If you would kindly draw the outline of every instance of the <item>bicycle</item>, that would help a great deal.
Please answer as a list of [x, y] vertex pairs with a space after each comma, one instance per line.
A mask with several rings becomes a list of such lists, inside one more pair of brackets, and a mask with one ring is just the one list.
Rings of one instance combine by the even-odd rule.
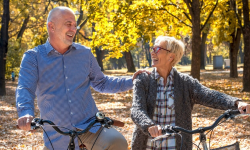
[[[45, 123], [48, 124], [52, 125], [53, 128], [59, 133], [63, 135], [70, 136], [70, 141], [67, 149], [71, 150], [75, 150], [75, 145], [74, 140], [76, 137], [80, 140], [81, 144], [80, 148], [83, 150], [87, 150], [83, 143], [78, 136], [82, 134], [87, 133], [93, 125], [97, 123], [101, 123], [102, 126], [106, 128], [110, 128], [112, 124], [114, 126], [123, 127], [124, 125], [124, 123], [116, 120], [111, 119], [107, 117], [105, 117], [104, 113], [98, 112], [97, 112], [95, 116], [95, 120], [90, 123], [85, 130], [80, 131], [76, 130], [70, 130], [67, 132], [65, 132], [59, 129], [57, 125], [55, 125], [52, 121], [48, 120], [44, 120], [39, 118], [34, 118], [31, 123], [31, 131], [35, 130], [42, 127]], [[53, 146], [49, 138], [50, 143], [52, 146], [53, 150], [54, 150]], [[92, 147], [91, 150], [94, 146], [95, 142], [94, 142]], [[17, 128], [19, 128], [18, 126], [17, 124]], [[44, 132], [46, 133], [45, 130]], [[98, 137], [97, 135], [97, 137], [96, 140]]]
[[[217, 118], [215, 122], [210, 126], [206, 127], [201, 127], [197, 129], [193, 130], [187, 130], [183, 128], [177, 126], [173, 126], [167, 125], [163, 127], [162, 128], [162, 135], [158, 136], [151, 140], [153, 142], [159, 139], [172, 136], [177, 134], [181, 136], [181, 144], [180, 149], [182, 149], [183, 140], [181, 134], [179, 133], [183, 132], [189, 134], [194, 134], [198, 133], [200, 134], [199, 138], [200, 142], [199, 145], [195, 145], [197, 146], [197, 149], [201, 149], [199, 146], [201, 142], [203, 149], [204, 150], [208, 150], [210, 149], [210, 141], [209, 139], [209, 149], [208, 148], [206, 140], [206, 135], [210, 132], [217, 126], [229, 119], [233, 119], [238, 115], [240, 115], [240, 112], [237, 110], [227, 110], [227, 111]], [[234, 144], [230, 145], [214, 149], [211, 149], [212, 150], [239, 150], [239, 143], [237, 142]], [[205, 134], [206, 131], [210, 131], [209, 132]], [[224, 119], [224, 121], [220, 121], [223, 119]]]

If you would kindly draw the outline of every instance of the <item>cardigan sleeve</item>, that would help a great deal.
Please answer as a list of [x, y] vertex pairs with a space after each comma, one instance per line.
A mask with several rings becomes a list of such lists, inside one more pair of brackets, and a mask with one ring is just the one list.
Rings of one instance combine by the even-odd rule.
[[155, 124], [152, 119], [151, 120], [147, 112], [147, 102], [149, 78], [147, 74], [145, 73], [141, 73], [143, 74], [138, 75], [136, 79], [134, 80], [133, 85], [134, 83], [133, 90], [133, 101], [131, 111], [131, 117], [133, 121], [137, 126], [139, 128], [144, 132], [142, 133], [149, 135], [148, 128], [149, 127], [155, 125]]
[[197, 79], [193, 79], [192, 77], [188, 76], [186, 79], [186, 80], [189, 85], [189, 90], [191, 97], [194, 101], [195, 103], [203, 105], [208, 107], [212, 107], [212, 108], [225, 110], [228, 109], [237, 109], [235, 102], [240, 100], [239, 98], [233, 97], [223, 93], [219, 92], [215, 90], [212, 90], [202, 85]]

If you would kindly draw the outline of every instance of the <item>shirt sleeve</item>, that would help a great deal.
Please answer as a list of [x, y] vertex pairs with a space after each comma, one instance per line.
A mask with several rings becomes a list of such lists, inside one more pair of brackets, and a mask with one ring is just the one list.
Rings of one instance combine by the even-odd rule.
[[18, 85], [16, 91], [16, 105], [19, 118], [20, 117], [27, 115], [35, 116], [34, 115], [34, 103], [36, 87], [37, 86], [38, 74], [37, 60], [35, 56], [35, 52], [31, 51], [28, 51], [24, 53], [20, 68], [18, 83]]
[[100, 67], [99, 66], [96, 59], [90, 51], [90, 74], [89, 74], [91, 85], [96, 91], [104, 93], [112, 93], [123, 92], [132, 89], [133, 85], [132, 80], [132, 78], [126, 78], [110, 77], [103, 74]]

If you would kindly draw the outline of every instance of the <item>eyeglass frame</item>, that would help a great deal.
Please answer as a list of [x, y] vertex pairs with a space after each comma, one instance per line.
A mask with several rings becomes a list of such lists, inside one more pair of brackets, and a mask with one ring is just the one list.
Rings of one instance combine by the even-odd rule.
[[[171, 52], [171, 51], [158, 46], [154, 47], [150, 47], [152, 53], [153, 52], [157, 54], [161, 49], [165, 50], [169, 52]], [[158, 47], [159, 49], [156, 51], [156, 50]]]

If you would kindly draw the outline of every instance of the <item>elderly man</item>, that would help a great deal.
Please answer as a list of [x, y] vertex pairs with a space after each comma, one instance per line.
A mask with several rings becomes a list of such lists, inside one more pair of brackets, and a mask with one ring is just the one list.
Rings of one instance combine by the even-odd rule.
[[[96, 105], [91, 95], [90, 86], [100, 92], [105, 92], [112, 93], [125, 91], [132, 88], [132, 78], [127, 79], [110, 77], [106, 76], [102, 73], [98, 64], [90, 49], [79, 44], [73, 43], [73, 39], [76, 33], [77, 27], [74, 12], [70, 9], [66, 7], [56, 7], [50, 11], [47, 21], [47, 28], [49, 37], [46, 43], [25, 52], [20, 68], [19, 80], [16, 92], [16, 105], [19, 117], [18, 122], [19, 127], [24, 130], [30, 130], [30, 123], [34, 116], [34, 100], [37, 95], [39, 111], [40, 109], [41, 118], [52, 121], [57, 125], [73, 130], [78, 129], [85, 129], [88, 124], [90, 119], [98, 112]], [[102, 129], [99, 125], [91, 128], [89, 132], [85, 135], [80, 137], [89, 150], [91, 148], [99, 132], [101, 132], [97, 141], [94, 146], [93, 150], [101, 150], [105, 149], [116, 150], [127, 150], [127, 144], [126, 140], [119, 132], [114, 129]], [[58, 150], [67, 149], [69, 141], [69, 137], [65, 136], [59, 134], [50, 127], [44, 126], [45, 130], [50, 138], [44, 135], [45, 146], [43, 150], [52, 149], [49, 139], [50, 139], [53, 145], [54, 149]], [[78, 142], [76, 138], [76, 149], [79, 149]], [[134, 77], [139, 73], [137, 72]]]

